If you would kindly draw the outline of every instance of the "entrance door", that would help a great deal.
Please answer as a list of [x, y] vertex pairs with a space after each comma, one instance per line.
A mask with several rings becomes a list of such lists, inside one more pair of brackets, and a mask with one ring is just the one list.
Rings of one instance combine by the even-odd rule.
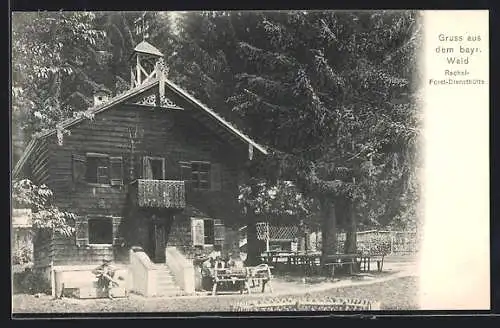
[[165, 261], [165, 245], [165, 225], [163, 224], [154, 224], [154, 262], [157, 263], [164, 263]]
[[150, 245], [148, 254], [151, 260], [156, 263], [165, 263], [166, 232], [164, 220], [161, 220], [154, 215], [149, 225], [149, 245]]

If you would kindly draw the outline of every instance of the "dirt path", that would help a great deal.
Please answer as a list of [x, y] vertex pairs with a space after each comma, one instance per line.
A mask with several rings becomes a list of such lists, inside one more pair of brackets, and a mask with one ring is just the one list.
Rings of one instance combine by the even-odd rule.
[[418, 282], [416, 275], [416, 265], [411, 263], [389, 263], [384, 268], [385, 273], [358, 277], [346, 277], [340, 280], [313, 282], [313, 278], [306, 278], [305, 285], [303, 279], [298, 277], [292, 277], [288, 279], [281, 277], [276, 278], [273, 284], [273, 293], [255, 293], [242, 295], [231, 293], [226, 294], [222, 293], [214, 297], [206, 293], [195, 296], [191, 296], [156, 298], [147, 298], [137, 295], [131, 295], [126, 299], [116, 299], [111, 301], [107, 299], [91, 300], [65, 299], [59, 300], [52, 300], [50, 296], [43, 296], [36, 298], [31, 295], [13, 295], [13, 309], [14, 313], [109, 312], [180, 312], [229, 311], [231, 306], [238, 302], [246, 300], [270, 298], [278, 296], [285, 297], [299, 297], [306, 294], [308, 295], [345, 297], [366, 299], [381, 302], [383, 309], [416, 309], [416, 303], [414, 298]]

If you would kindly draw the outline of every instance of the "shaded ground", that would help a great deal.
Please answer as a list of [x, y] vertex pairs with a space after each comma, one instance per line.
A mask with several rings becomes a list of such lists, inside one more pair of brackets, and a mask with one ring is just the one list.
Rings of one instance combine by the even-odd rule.
[[[31, 295], [19, 294], [13, 296], [13, 313], [59, 313], [64, 312], [68, 313], [85, 312], [204, 312], [213, 311], [222, 312], [229, 311], [231, 306], [240, 301], [258, 298], [262, 298], [262, 294], [246, 295], [237, 294], [209, 297], [161, 298], [145, 298], [133, 295], [126, 299], [120, 299], [110, 300], [106, 299], [92, 300], [80, 300], [72, 299], [52, 300], [50, 296], [42, 296], [38, 298]], [[416, 296], [417, 286], [417, 277], [402, 277], [383, 282], [366, 285], [335, 288], [324, 291], [306, 293], [314, 298], [324, 296], [358, 298], [381, 302], [381, 310], [399, 310], [418, 309]], [[299, 298], [304, 295], [298, 295], [293, 297]]]

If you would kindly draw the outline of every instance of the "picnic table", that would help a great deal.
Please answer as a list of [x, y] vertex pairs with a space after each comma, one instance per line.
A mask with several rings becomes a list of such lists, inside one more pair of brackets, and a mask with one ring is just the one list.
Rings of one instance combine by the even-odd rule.
[[266, 291], [264, 286], [268, 285], [271, 292], [272, 290], [271, 280], [272, 280], [271, 267], [265, 264], [262, 264], [255, 267], [244, 267], [240, 268], [236, 267], [226, 268], [216, 268], [210, 269], [213, 278], [212, 295], [216, 295], [218, 287], [224, 285], [237, 287], [242, 294], [245, 289], [250, 295], [251, 291], [250, 282], [252, 282], [252, 287], [258, 286], [262, 285], [262, 292]]
[[287, 267], [288, 271], [293, 271], [291, 270], [297, 269], [301, 270], [303, 273], [308, 274], [312, 272], [314, 268], [319, 266], [321, 257], [321, 252], [307, 252], [303, 253], [295, 252], [266, 252], [262, 254], [261, 258], [263, 262], [276, 267], [280, 266], [280, 262], [285, 262]]
[[342, 267], [347, 265], [349, 269], [349, 274], [353, 275], [354, 267], [358, 262], [357, 259], [360, 258], [360, 254], [334, 254], [326, 256], [324, 265], [331, 271], [332, 278], [335, 274], [336, 267]]
[[[286, 265], [288, 273], [298, 268], [305, 274], [310, 274], [321, 267], [321, 252], [308, 252], [302, 253], [296, 252], [268, 251], [270, 252], [265, 252], [260, 256], [263, 262], [276, 267], [280, 265]], [[370, 265], [372, 261], [376, 261], [377, 265], [377, 271], [382, 271], [384, 258], [384, 254], [379, 254], [353, 253], [351, 254], [336, 254], [327, 256], [323, 266], [327, 268], [334, 276], [336, 268], [348, 266], [350, 275], [357, 270], [366, 272], [370, 270]]]

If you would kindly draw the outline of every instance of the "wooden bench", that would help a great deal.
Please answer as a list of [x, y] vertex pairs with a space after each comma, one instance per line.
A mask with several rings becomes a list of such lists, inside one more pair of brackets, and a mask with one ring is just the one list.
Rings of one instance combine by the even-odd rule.
[[365, 271], [365, 272], [369, 271], [371, 262], [372, 260], [376, 261], [377, 265], [377, 271], [380, 272], [382, 271], [383, 267], [385, 254], [368, 254], [366, 255], [361, 255], [361, 270]]

